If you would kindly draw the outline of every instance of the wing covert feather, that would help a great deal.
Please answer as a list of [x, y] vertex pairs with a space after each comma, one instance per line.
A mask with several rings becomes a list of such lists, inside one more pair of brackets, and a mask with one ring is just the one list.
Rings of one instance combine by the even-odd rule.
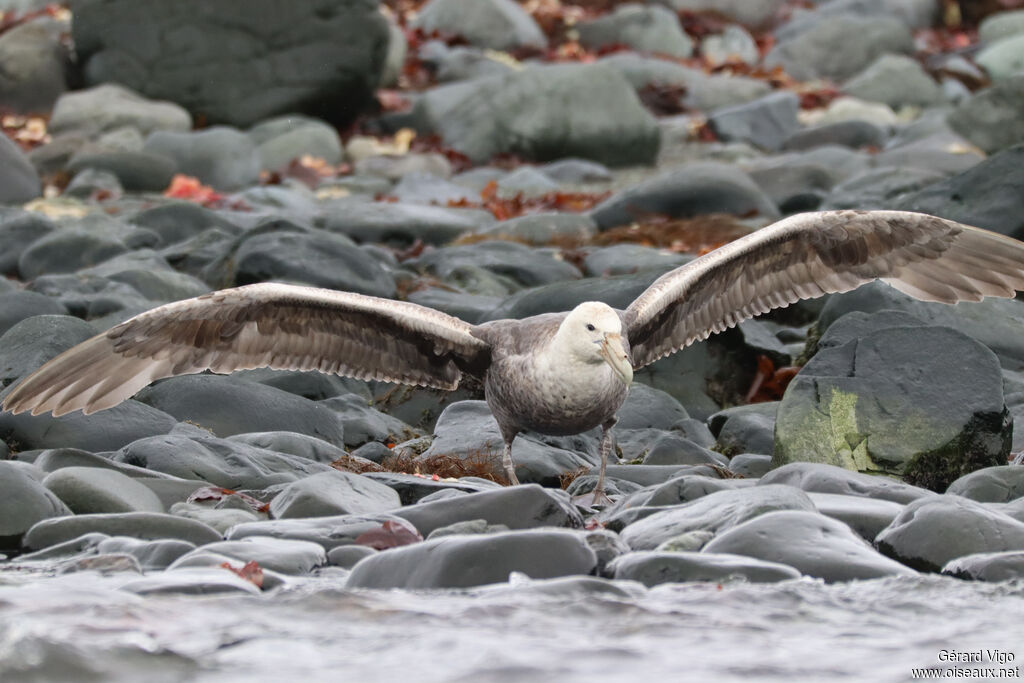
[[1004, 236], [929, 215], [895, 211], [830, 211], [795, 215], [743, 237], [660, 277], [623, 312], [636, 369], [753, 316], [808, 298], [851, 290], [878, 278], [912, 297], [951, 304], [963, 300], [976, 301], [986, 296], [1011, 297], [1024, 287], [1024, 243]]

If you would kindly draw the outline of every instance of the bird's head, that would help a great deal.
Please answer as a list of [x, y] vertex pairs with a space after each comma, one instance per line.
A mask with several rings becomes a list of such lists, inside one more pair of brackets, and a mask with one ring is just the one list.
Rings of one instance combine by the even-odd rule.
[[609, 306], [600, 302], [585, 302], [574, 308], [562, 323], [558, 334], [565, 340], [574, 356], [587, 363], [607, 363], [627, 385], [632, 381], [633, 374], [631, 357], [622, 336], [622, 324], [617, 312]]

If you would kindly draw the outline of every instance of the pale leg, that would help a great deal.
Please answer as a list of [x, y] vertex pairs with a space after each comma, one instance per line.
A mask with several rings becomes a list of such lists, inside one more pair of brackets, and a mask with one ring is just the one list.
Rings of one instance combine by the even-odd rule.
[[593, 500], [594, 504], [606, 505], [611, 502], [604, 490], [606, 474], [607, 461], [611, 451], [612, 443], [612, 435], [611, 431], [616, 421], [614, 418], [602, 424], [602, 436], [599, 451], [600, 461], [598, 481], [593, 493]]
[[514, 465], [511, 456], [511, 452], [512, 440], [506, 440], [503, 453], [502, 464], [510, 485], [519, 485], [519, 481], [516, 475]]

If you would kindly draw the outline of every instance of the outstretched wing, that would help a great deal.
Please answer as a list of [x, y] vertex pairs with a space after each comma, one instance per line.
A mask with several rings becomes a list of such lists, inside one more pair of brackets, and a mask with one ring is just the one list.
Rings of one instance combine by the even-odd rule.
[[114, 406], [156, 379], [211, 370], [220, 373], [259, 367], [319, 371], [356, 377], [454, 390], [463, 371], [478, 373], [489, 361], [489, 345], [473, 335], [474, 326], [435, 310], [409, 303], [332, 290], [266, 283], [224, 290], [155, 308], [132, 318], [64, 352], [23, 380], [4, 400], [2, 408], [16, 413], [28, 410], [35, 414], [52, 411], [55, 416], [82, 409], [86, 414]]
[[905, 293], [922, 300], [949, 303], [965, 300], [977, 301], [986, 296], [1011, 297], [1024, 286], [1024, 243], [998, 234], [924, 214], [894, 211], [832, 211], [794, 215], [728, 244], [660, 277], [625, 310], [623, 318], [632, 350], [634, 367], [638, 368], [751, 317], [802, 299], [851, 290], [878, 278]]

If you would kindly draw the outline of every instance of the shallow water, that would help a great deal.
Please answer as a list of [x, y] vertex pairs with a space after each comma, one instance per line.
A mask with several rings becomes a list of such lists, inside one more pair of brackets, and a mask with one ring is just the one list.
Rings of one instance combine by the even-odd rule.
[[[998, 649], [1024, 657], [1024, 585], [970, 583], [942, 577], [898, 578], [830, 585], [808, 579], [777, 584], [674, 584], [647, 590], [637, 584], [603, 583], [598, 591], [568, 590], [562, 584], [514, 578], [511, 584], [467, 591], [345, 591], [341, 574], [303, 581], [271, 594], [204, 597], [166, 595], [141, 597], [116, 589], [126, 579], [85, 573], [53, 577], [0, 574], [0, 680], [10, 683], [28, 681], [193, 681], [212, 682], [283, 680], [328, 681], [763, 681], [910, 681], [912, 667], [937, 666], [939, 650]], [[961, 667], [998, 666], [989, 662]]]

